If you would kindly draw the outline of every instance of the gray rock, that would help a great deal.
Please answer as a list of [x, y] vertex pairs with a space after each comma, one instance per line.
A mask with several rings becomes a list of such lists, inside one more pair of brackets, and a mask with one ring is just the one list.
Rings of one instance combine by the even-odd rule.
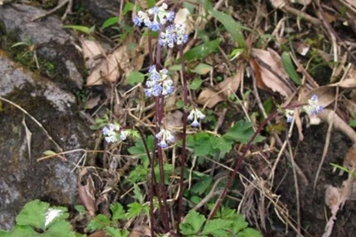
[[118, 16], [119, 16], [120, 10], [120, 0], [87, 0], [83, 1], [84, 5], [93, 16], [100, 20], [104, 21], [111, 17]]
[[[49, 150], [58, 152], [58, 148], [32, 119], [17, 108], [7, 102], [1, 101], [0, 122], [1, 129], [0, 138], [0, 229], [10, 229], [13, 225], [15, 216], [26, 202], [37, 198], [57, 205], [71, 205], [77, 203], [77, 171], [72, 171], [83, 155], [83, 152], [79, 151], [66, 155], [67, 163], [58, 158], [53, 158], [37, 162], [37, 158], [42, 157], [44, 151]], [[0, 96], [15, 103], [32, 115], [48, 132], [64, 151], [69, 151], [80, 148], [87, 149], [93, 146], [90, 130], [77, 114], [76, 100], [74, 95], [59, 88], [57, 84], [48, 79], [38, 76], [19, 67], [4, 56], [5, 53], [0, 51]], [[32, 134], [32, 138], [29, 145], [26, 136], [26, 131], [23, 120]], [[30, 144], [31, 150], [27, 149]]]
[[57, 81], [57, 83], [65, 84], [65, 87], [77, 88], [81, 88], [83, 84], [83, 78], [79, 72], [77, 65], [83, 65], [82, 56], [79, 54], [74, 45], [74, 38], [62, 28], [63, 26], [61, 21], [54, 16], [50, 16], [38, 21], [32, 21], [33, 17], [42, 15], [47, 11], [26, 5], [14, 4], [8, 4], [0, 7], [0, 29], [0, 34], [2, 30], [7, 35], [15, 36], [17, 42], [26, 42], [30, 40], [32, 44], [39, 46], [37, 50], [38, 55], [46, 60], [53, 62], [56, 66], [61, 75], [61, 81]]

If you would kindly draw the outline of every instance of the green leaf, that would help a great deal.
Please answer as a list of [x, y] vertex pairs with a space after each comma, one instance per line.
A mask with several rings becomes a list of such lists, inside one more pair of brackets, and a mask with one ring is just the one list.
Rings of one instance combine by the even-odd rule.
[[220, 157], [224, 157], [225, 155], [226, 154], [230, 152], [232, 148], [232, 146], [234, 142], [232, 139], [227, 139], [226, 137], [222, 136], [220, 137], [212, 137], [211, 139], [211, 143], [213, 148], [220, 151]]
[[58, 154], [50, 150], [47, 150], [42, 153], [46, 156], [54, 155], [56, 155]]
[[112, 212], [112, 220], [126, 220], [125, 211], [123, 207], [120, 203], [116, 202], [117, 203], [114, 203], [110, 205], [110, 209]]
[[194, 210], [191, 210], [184, 219], [184, 221], [179, 225], [181, 232], [181, 234], [186, 235], [191, 235], [196, 234], [199, 232], [203, 225], [206, 219], [205, 217]]
[[199, 181], [191, 187], [190, 191], [193, 193], [195, 193], [201, 195], [204, 193], [211, 184], [212, 182], [212, 177], [207, 175], [199, 179]]
[[184, 54], [184, 59], [187, 61], [191, 61], [204, 59], [206, 57], [210, 54], [217, 51], [218, 47], [220, 43], [220, 39], [218, 39], [204, 43], [189, 50]]
[[205, 132], [202, 132], [195, 134], [195, 140], [194, 155], [197, 156], [201, 156], [208, 155], [212, 152], [211, 135]]
[[135, 167], [135, 169], [130, 172], [129, 177], [130, 180], [135, 183], [143, 181], [145, 181], [148, 174], [149, 174], [149, 170], [147, 166], [141, 165], [139, 165]]
[[192, 70], [190, 71], [196, 73], [200, 75], [204, 75], [210, 72], [213, 68], [213, 67], [207, 64], [201, 63], [200, 63]]
[[44, 234], [43, 234], [40, 236], [47, 237], [75, 237], [75, 233], [72, 231], [72, 227], [69, 222], [68, 222], [64, 220], [59, 220], [52, 224]]
[[177, 100], [176, 104], [175, 104], [179, 110], [179, 108], [182, 108], [184, 107], [184, 101], [182, 100]]
[[102, 30], [117, 23], [118, 23], [119, 19], [120, 18], [116, 16], [114, 17], [109, 18], [102, 24], [101, 28]]
[[205, 225], [202, 232], [203, 235], [207, 235], [210, 234], [214, 236], [214, 237], [227, 236], [227, 234], [226, 230], [230, 229], [230, 225], [232, 224], [232, 221], [229, 221], [220, 219], [217, 219], [213, 220], [208, 220]]
[[143, 82], [145, 78], [144, 74], [141, 73], [137, 71], [133, 71], [128, 75], [127, 82], [128, 84], [133, 85], [140, 83], [142, 83]]
[[288, 52], [286, 52], [286, 51], [282, 53], [281, 60], [284, 68], [286, 72], [289, 76], [297, 85], [301, 85], [301, 80], [294, 67], [294, 65]]
[[[246, 144], [248, 143], [254, 134], [254, 130], [253, 130], [251, 122], [244, 120], [240, 120], [231, 128], [229, 130], [223, 137], [227, 138], [228, 139], [232, 139], [236, 141], [241, 143]], [[257, 135], [258, 136], [254, 139], [254, 143], [260, 142], [264, 140], [264, 137]]]
[[258, 231], [252, 228], [247, 228], [242, 231], [238, 233], [238, 236], [241, 237], [263, 237], [261, 233]]
[[87, 227], [90, 231], [94, 231], [99, 229], [103, 229], [105, 227], [110, 226], [111, 222], [109, 218], [106, 216], [102, 214], [100, 214], [95, 217], [88, 223]]
[[131, 218], [139, 216], [143, 210], [143, 205], [137, 202], [133, 202], [135, 203], [132, 203], [128, 205], [129, 207], [127, 215], [128, 218]]
[[198, 78], [194, 78], [192, 82], [190, 83], [189, 87], [191, 90], [195, 90], [199, 89], [203, 81], [202, 79]]
[[89, 34], [93, 33], [93, 28], [85, 27], [87, 26], [73, 25], [67, 25], [62, 27], [65, 28], [76, 30], [84, 33]]
[[133, 11], [134, 7], [134, 4], [130, 2], [126, 2], [124, 6], [123, 13], [123, 15], [126, 15], [128, 12]]
[[10, 232], [6, 232], [0, 231], [0, 237], [38, 237], [39, 235], [40, 234], [35, 231], [34, 231], [32, 227], [28, 226], [23, 226], [15, 225], [15, 227]]
[[74, 207], [76, 211], [82, 214], [86, 212], [86, 210], [84, 206], [82, 205], [75, 205]]
[[103, 230], [105, 230], [105, 232], [108, 236], [115, 237], [125, 237], [129, 235], [129, 231], [125, 229], [122, 230], [111, 227], [107, 227]]
[[50, 205], [49, 204], [45, 202], [41, 202], [41, 201], [36, 199], [36, 200], [31, 201], [26, 204], [16, 218], [16, 221], [17, 225], [21, 225], [24, 226], [28, 225], [40, 229], [44, 228], [45, 220], [46, 213]]
[[155, 6], [156, 2], [155, 0], [146, 0], [148, 7], [149, 8], [151, 8]]
[[[148, 159], [146, 151], [143, 143], [142, 138], [136, 141], [135, 146], [129, 148], [128, 150], [130, 154], [135, 156], [143, 161], [143, 165], [144, 167], [148, 167], [149, 163], [149, 159]], [[148, 136], [146, 139], [146, 141], [149, 151], [152, 152], [153, 148], [154, 141], [154, 137], [152, 136]]]
[[240, 48], [246, 49], [246, 45], [244, 37], [242, 30], [241, 24], [235, 21], [231, 16], [232, 15], [228, 15], [222, 12], [217, 11], [213, 9], [211, 9], [210, 12], [212, 15], [214, 17], [223, 24], [226, 29], [231, 35], [234, 41], [237, 42]]
[[239, 233], [240, 233], [240, 231], [246, 228], [247, 228], [248, 224], [245, 220], [243, 216], [241, 214], [237, 213], [232, 218], [228, 218], [228, 219], [233, 221], [232, 225], [232, 229], [236, 234]]

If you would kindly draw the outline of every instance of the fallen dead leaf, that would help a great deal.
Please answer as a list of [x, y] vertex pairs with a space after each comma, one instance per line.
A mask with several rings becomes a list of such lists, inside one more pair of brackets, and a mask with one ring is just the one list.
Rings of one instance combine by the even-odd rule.
[[106, 231], [101, 231], [103, 230], [99, 231], [93, 233], [88, 236], [89, 237], [111, 237], [104, 232]]
[[188, 34], [192, 33], [194, 29], [194, 25], [191, 18], [191, 15], [188, 9], [186, 8], [180, 8], [176, 14], [175, 16], [174, 23], [177, 24], [185, 24], [185, 32]]
[[214, 87], [215, 90], [218, 91], [224, 91], [222, 92], [225, 96], [229, 96], [231, 93], [235, 93], [238, 89], [243, 79], [244, 75], [244, 66], [242, 62], [240, 60], [236, 74], [230, 77], [226, 78]]
[[336, 87], [327, 85], [329, 86], [322, 86], [320, 87], [307, 92], [302, 93], [301, 102], [302, 103], [307, 103], [308, 101], [314, 94], [318, 96], [318, 105], [322, 105], [324, 108], [331, 104], [335, 99], [336, 91]]
[[83, 167], [80, 171], [78, 179], [78, 188], [79, 198], [91, 217], [95, 217], [96, 212], [95, 197], [95, 188], [94, 183], [87, 169], [88, 168]]
[[256, 61], [259, 66], [260, 71], [262, 80], [266, 86], [275, 92], [279, 93], [286, 98], [291, 96], [295, 90], [295, 86], [293, 85], [283, 67], [280, 56], [276, 52], [271, 49], [265, 50], [253, 48], [250, 55], [257, 59]]
[[205, 88], [199, 95], [197, 101], [198, 104], [206, 106], [209, 108], [213, 108], [216, 104], [224, 100], [224, 98], [211, 88]]
[[97, 41], [89, 40], [82, 38], [80, 38], [82, 48], [82, 52], [84, 59], [86, 68], [90, 71], [91, 70], [101, 61], [101, 56], [104, 55], [104, 51], [101, 46]]
[[183, 113], [179, 110], [177, 110], [173, 112], [164, 117], [163, 122], [167, 130], [173, 131], [177, 131], [179, 129], [183, 127], [183, 123], [182, 119], [183, 117]]
[[140, 237], [151, 236], [151, 232], [149, 227], [148, 226], [140, 225], [139, 226], [135, 226], [131, 232], [128, 237]]
[[100, 96], [95, 96], [97, 97], [93, 97], [86, 101], [85, 105], [85, 109], [91, 109], [98, 105], [98, 104], [100, 100]]

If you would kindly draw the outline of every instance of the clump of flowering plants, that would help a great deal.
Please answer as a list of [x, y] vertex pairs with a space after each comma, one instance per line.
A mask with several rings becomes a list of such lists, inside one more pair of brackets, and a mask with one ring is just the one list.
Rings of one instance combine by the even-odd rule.
[[[145, 143], [146, 152], [150, 162], [150, 173], [151, 175], [149, 187], [150, 209], [150, 218], [151, 226], [157, 226], [157, 222], [163, 225], [163, 229], [166, 233], [170, 232], [170, 225], [169, 221], [174, 217], [169, 215], [167, 201], [167, 189], [165, 183], [164, 162], [165, 153], [169, 154], [169, 149], [176, 146], [180, 159], [179, 191], [178, 192], [177, 214], [176, 219], [178, 227], [183, 215], [183, 208], [184, 170], [186, 162], [186, 145], [187, 127], [190, 126], [197, 130], [206, 117], [202, 111], [189, 101], [186, 72], [186, 67], [183, 55], [183, 49], [184, 45], [188, 40], [188, 35], [185, 31], [186, 25], [181, 23], [179, 24], [174, 23], [175, 13], [171, 11], [166, 3], [159, 5], [144, 11], [138, 11], [133, 18], [133, 22], [135, 26], [145, 29], [148, 33], [149, 65], [147, 65], [147, 71], [145, 80], [142, 84], [142, 95], [148, 100], [154, 100], [155, 109], [154, 118], [154, 146], [152, 154]], [[245, 148], [242, 155], [238, 159], [234, 171], [209, 216], [209, 219], [215, 215], [216, 211], [227, 193], [243, 160], [255, 139], [265, 125], [280, 113], [286, 116], [287, 122], [292, 122], [294, 117], [295, 110], [298, 109], [311, 115], [318, 113], [324, 108], [318, 104], [318, 97], [314, 94], [306, 104], [298, 105], [288, 105], [280, 108], [272, 113], [260, 125]], [[183, 114], [182, 121], [183, 126], [181, 131], [172, 131], [166, 126], [164, 116], [168, 112], [165, 106], [167, 98], [175, 94], [179, 94], [178, 90], [183, 98], [184, 105], [182, 110]], [[125, 140], [127, 136], [131, 135], [131, 130], [123, 129], [116, 124], [110, 124], [104, 127], [102, 131], [106, 142], [112, 143]], [[172, 74], [165, 66], [166, 64], [163, 55], [166, 50], [170, 50], [170, 52], [178, 52], [181, 65], [180, 82], [175, 82], [172, 78]], [[160, 219], [154, 218], [154, 208], [153, 201], [155, 196], [158, 199]], [[155, 176], [154, 167], [158, 164], [159, 172], [159, 180]], [[158, 38], [153, 45], [153, 35]], [[181, 139], [181, 146], [176, 144]], [[150, 235], [154, 235], [152, 227]]]

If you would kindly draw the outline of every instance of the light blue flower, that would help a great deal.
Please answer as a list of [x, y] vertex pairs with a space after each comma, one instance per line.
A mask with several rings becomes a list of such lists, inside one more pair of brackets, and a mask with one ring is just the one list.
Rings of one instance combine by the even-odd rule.
[[160, 143], [156, 144], [162, 148], [166, 148], [168, 145], [168, 143], [173, 143], [175, 142], [175, 138], [171, 132], [165, 129], [161, 129], [160, 132], [155, 135], [155, 137], [160, 141], [158, 142]]
[[145, 84], [148, 87], [144, 89], [144, 91], [146, 96], [149, 97], [154, 96], [156, 97], [162, 95], [168, 95], [174, 92], [174, 85], [173, 80], [169, 77], [168, 72], [168, 70], [164, 68], [158, 72], [155, 66], [150, 66], [149, 71], [149, 77]]
[[200, 124], [198, 120], [206, 119], [205, 118], [206, 116], [200, 111], [198, 109], [194, 108], [194, 110], [193, 108], [187, 118], [189, 120], [193, 120], [193, 123], [192, 121], [191, 126], [196, 127], [198, 127]]

